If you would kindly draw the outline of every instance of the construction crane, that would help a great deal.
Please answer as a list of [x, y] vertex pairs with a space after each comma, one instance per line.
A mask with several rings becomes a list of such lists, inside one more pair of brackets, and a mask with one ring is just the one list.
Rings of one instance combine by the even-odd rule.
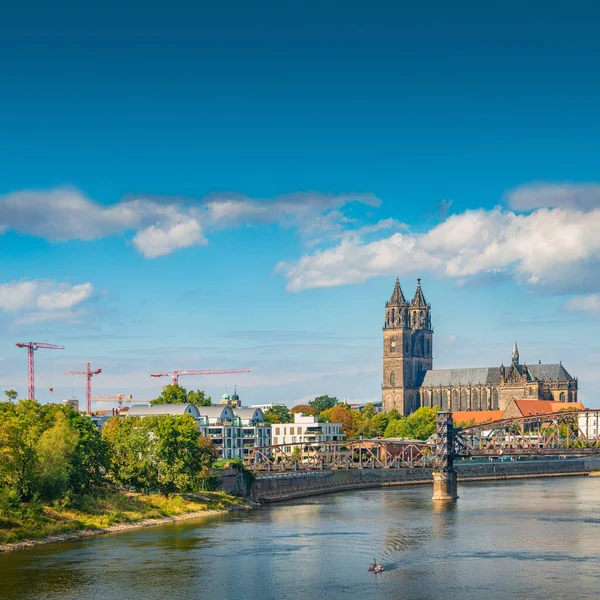
[[26, 343], [16, 343], [17, 347], [28, 349], [28, 391], [30, 400], [35, 400], [35, 389], [34, 366], [34, 352], [39, 349], [50, 349], [65, 350], [64, 346], [37, 342], [28, 342]]
[[123, 402], [131, 403], [132, 402], [149, 402], [154, 399], [146, 398], [134, 398], [130, 393], [129, 395], [123, 394], [108, 394], [104, 395], [92, 396], [91, 400], [97, 402], [111, 402], [118, 401], [118, 410], [121, 411], [123, 407]]
[[91, 414], [91, 379], [93, 376], [101, 373], [102, 369], [91, 370], [91, 366], [88, 361], [86, 371], [71, 371], [64, 373], [67, 375], [86, 375], [86, 412], [88, 415]]
[[232, 373], [241, 373], [250, 372], [250, 369], [235, 369], [231, 370], [176, 370], [170, 373], [163, 373], [151, 374], [151, 377], [161, 377], [168, 376], [172, 377], [172, 381], [173, 385], [178, 385], [178, 379], [180, 376], [197, 375], [229, 374]]

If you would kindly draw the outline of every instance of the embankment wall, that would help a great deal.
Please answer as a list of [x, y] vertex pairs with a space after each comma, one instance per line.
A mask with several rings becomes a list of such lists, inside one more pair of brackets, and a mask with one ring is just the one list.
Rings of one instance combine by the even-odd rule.
[[[262, 503], [268, 503], [340, 491], [368, 488], [432, 483], [432, 469], [414, 468], [416, 469], [376, 469], [273, 473], [257, 475], [247, 491], [251, 500]], [[586, 475], [590, 472], [600, 469], [600, 457], [596, 458], [581, 458], [503, 462], [462, 462], [457, 465], [458, 481], [478, 481], [574, 475]]]

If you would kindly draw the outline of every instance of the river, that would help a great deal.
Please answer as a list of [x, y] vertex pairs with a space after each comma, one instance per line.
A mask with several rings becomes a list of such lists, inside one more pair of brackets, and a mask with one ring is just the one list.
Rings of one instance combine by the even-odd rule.
[[[430, 486], [377, 489], [326, 495], [200, 521], [196, 520], [94, 538], [71, 543], [49, 545], [0, 555], [0, 599], [153, 600], [223, 599], [248, 600], [347, 600], [351, 598], [421, 600], [483, 598], [487, 600], [528, 599], [597, 598], [600, 590], [600, 478], [553, 478], [504, 482], [459, 484], [460, 499], [455, 505], [443, 509], [432, 505]], [[374, 555], [386, 568], [380, 576], [366, 571]]]

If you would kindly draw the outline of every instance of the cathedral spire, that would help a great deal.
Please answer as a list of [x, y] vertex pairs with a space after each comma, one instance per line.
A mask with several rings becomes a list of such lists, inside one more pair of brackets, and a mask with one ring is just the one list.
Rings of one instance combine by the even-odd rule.
[[512, 364], [515, 365], [519, 365], [519, 353], [517, 345], [517, 342], [515, 341], [512, 353]]
[[422, 291], [421, 286], [421, 280], [419, 277], [417, 280], [418, 283], [414, 298], [413, 299], [411, 305], [414, 307], [423, 308], [427, 308], [427, 304]]
[[398, 276], [395, 282], [394, 290], [390, 300], [389, 304], [398, 306], [396, 305], [406, 304], [406, 300], [405, 300], [400, 284]]

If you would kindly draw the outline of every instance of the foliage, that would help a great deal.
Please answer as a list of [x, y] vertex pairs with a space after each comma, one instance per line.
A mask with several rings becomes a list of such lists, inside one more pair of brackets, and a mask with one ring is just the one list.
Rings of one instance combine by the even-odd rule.
[[309, 405], [315, 410], [314, 414], [318, 415], [322, 412], [328, 409], [332, 408], [338, 404], [338, 399], [334, 397], [330, 397], [327, 395], [322, 395], [309, 402]]
[[177, 384], [169, 384], [164, 386], [159, 396], [150, 403], [155, 404], [171, 404], [184, 403], [188, 402], [188, 394], [185, 388]]
[[206, 394], [203, 390], [190, 390], [187, 395], [187, 402], [192, 403], [198, 406], [212, 406], [212, 398]]
[[424, 440], [430, 437], [436, 431], [436, 418], [437, 410], [430, 407], [422, 407], [407, 417], [402, 417], [398, 419], [390, 420], [385, 430], [384, 437], [399, 437]]
[[183, 387], [177, 384], [169, 384], [164, 386], [159, 396], [150, 403], [155, 404], [167, 404], [190, 403], [200, 406], [212, 406], [212, 398], [206, 394], [203, 390], [190, 390], [189, 392]]
[[13, 389], [9, 389], [4, 391], [5, 396], [6, 395], [8, 402], [15, 402], [18, 396], [18, 392]]
[[293, 417], [290, 410], [287, 406], [281, 405], [275, 405], [264, 413], [265, 419], [265, 424], [285, 423], [289, 423], [293, 422]]
[[293, 407], [290, 411], [293, 414], [316, 415], [317, 414], [314, 408], [308, 404], [300, 404]]
[[90, 420], [68, 406], [53, 404], [41, 405], [34, 401], [27, 400], [14, 404], [8, 402], [0, 403], [0, 489], [5, 488], [14, 491], [19, 498], [28, 501], [37, 493], [44, 499], [56, 497], [69, 492], [75, 493], [88, 492], [102, 484], [104, 472], [107, 466], [107, 450], [98, 430]]
[[122, 418], [114, 417], [108, 421], [103, 430], [103, 435], [112, 449], [109, 476], [114, 483], [139, 490], [157, 490], [164, 494], [176, 492], [192, 491], [198, 488], [202, 477], [208, 476], [208, 471], [215, 458], [215, 449], [210, 441], [202, 438], [195, 421], [191, 415], [176, 417], [168, 415], [138, 418], [134, 417]]
[[339, 404], [320, 413], [319, 417], [319, 421], [335, 423], [342, 423], [342, 429], [345, 433], [347, 438], [351, 439], [356, 435], [357, 431], [355, 413], [359, 412], [352, 410], [347, 406], [343, 404]]

